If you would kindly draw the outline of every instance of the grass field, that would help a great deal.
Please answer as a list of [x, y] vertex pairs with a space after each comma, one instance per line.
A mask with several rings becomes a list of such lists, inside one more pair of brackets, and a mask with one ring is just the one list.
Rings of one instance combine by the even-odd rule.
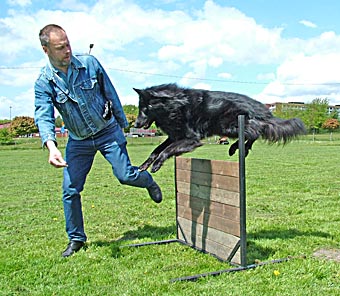
[[[180, 244], [157, 245], [138, 248], [121, 247], [127, 244], [175, 238], [175, 219], [174, 162], [170, 158], [154, 177], [163, 189], [164, 201], [160, 204], [153, 204], [145, 190], [120, 185], [112, 176], [110, 167], [98, 153], [83, 192], [83, 206], [88, 243], [86, 250], [66, 259], [59, 256], [67, 244], [61, 199], [62, 172], [47, 164], [48, 150], [42, 150], [37, 140], [21, 140], [14, 146], [0, 146], [0, 202], [0, 295], [340, 295], [340, 262], [314, 256], [319, 249], [340, 250], [340, 139], [329, 140], [328, 135], [314, 139], [305, 138], [284, 146], [268, 145], [260, 141], [256, 142], [246, 161], [248, 263], [291, 257], [290, 261], [278, 264], [270, 264], [245, 271], [204, 278], [194, 282], [170, 282], [171, 279], [201, 273], [227, 269], [231, 265], [219, 261], [210, 255], [201, 253]], [[133, 164], [140, 164], [158, 143], [159, 139], [129, 139], [128, 148]], [[237, 160], [237, 156], [227, 157], [228, 146], [208, 144], [185, 156], [213, 159]]]

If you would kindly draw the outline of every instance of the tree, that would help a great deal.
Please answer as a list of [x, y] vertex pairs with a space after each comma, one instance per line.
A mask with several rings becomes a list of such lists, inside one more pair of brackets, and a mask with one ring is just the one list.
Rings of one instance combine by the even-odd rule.
[[[284, 119], [288, 119], [296, 117], [301, 118], [305, 115], [304, 114], [305, 110], [295, 107], [300, 105], [298, 104], [292, 104], [278, 103], [277, 102], [275, 111], [273, 113], [274, 116]], [[301, 104], [301, 106], [304, 106], [304, 104]]]
[[123, 109], [125, 114], [131, 114], [136, 116], [137, 118], [138, 112], [139, 110], [137, 106], [133, 105], [123, 105]]
[[13, 119], [10, 127], [11, 131], [14, 135], [15, 136], [27, 136], [33, 133], [39, 132], [38, 131], [38, 129], [34, 122], [34, 119], [30, 117], [26, 116], [18, 116]]
[[313, 135], [315, 135], [315, 132], [319, 130], [322, 126], [322, 125], [326, 120], [328, 116], [327, 114], [328, 106], [329, 103], [327, 99], [315, 98], [311, 103], [307, 104], [306, 112], [303, 114], [305, 114], [304, 119], [305, 124], [313, 131]]
[[63, 120], [60, 115], [58, 115], [55, 121], [55, 126], [58, 127], [58, 128], [63, 126]]
[[127, 118], [129, 124], [127, 128], [124, 129], [125, 132], [129, 132], [129, 131], [132, 126], [133, 128], [137, 117], [135, 114], [126, 114], [126, 118]]
[[0, 124], [4, 124], [12, 122], [10, 121], [12, 120], [5, 119], [0, 119]]
[[330, 133], [330, 141], [334, 140], [333, 139], [332, 134], [333, 136], [333, 131], [339, 128], [340, 124], [338, 120], [333, 118], [329, 118], [323, 123], [322, 128], [327, 129]]
[[11, 133], [9, 128], [4, 128], [0, 129], [0, 145], [5, 145], [14, 144], [13, 137]]
[[128, 127], [124, 129], [125, 132], [129, 132], [130, 128], [134, 127], [135, 122], [138, 115], [138, 107], [134, 105], [123, 105], [123, 109], [129, 124]]

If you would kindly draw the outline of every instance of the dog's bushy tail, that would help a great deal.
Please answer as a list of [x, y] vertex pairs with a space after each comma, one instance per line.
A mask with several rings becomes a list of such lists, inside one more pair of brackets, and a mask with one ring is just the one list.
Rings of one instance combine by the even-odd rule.
[[306, 129], [302, 121], [298, 118], [294, 118], [286, 120], [274, 117], [265, 122], [262, 132], [262, 137], [269, 142], [274, 143], [279, 142], [284, 144], [301, 135], [306, 134]]

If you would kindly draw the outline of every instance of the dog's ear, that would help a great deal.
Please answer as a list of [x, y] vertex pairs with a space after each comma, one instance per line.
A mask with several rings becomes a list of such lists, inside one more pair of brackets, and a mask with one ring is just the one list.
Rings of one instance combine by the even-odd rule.
[[137, 94], [141, 95], [142, 94], [142, 90], [134, 88], [133, 88], [137, 93]]

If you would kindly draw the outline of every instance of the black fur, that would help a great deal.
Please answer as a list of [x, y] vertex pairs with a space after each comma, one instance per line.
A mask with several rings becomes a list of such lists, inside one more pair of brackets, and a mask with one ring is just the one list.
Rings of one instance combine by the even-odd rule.
[[[151, 172], [157, 172], [167, 158], [189, 152], [202, 145], [201, 139], [212, 135], [227, 136], [231, 138], [238, 138], [238, 115], [245, 115], [245, 151], [247, 155], [254, 142], [260, 137], [271, 143], [280, 142], [285, 143], [299, 135], [305, 133], [305, 128], [303, 122], [297, 118], [286, 120], [274, 117], [268, 109], [261, 103], [244, 95], [235, 93], [182, 88], [174, 84], [166, 84], [143, 89], [134, 89], [139, 95], [139, 113], [134, 127], [141, 128], [148, 128], [153, 122], [167, 134], [168, 138], [154, 150], [146, 161], [140, 166], [140, 170], [146, 170], [153, 163]], [[238, 148], [238, 140], [229, 148], [229, 155], [233, 155]]]

